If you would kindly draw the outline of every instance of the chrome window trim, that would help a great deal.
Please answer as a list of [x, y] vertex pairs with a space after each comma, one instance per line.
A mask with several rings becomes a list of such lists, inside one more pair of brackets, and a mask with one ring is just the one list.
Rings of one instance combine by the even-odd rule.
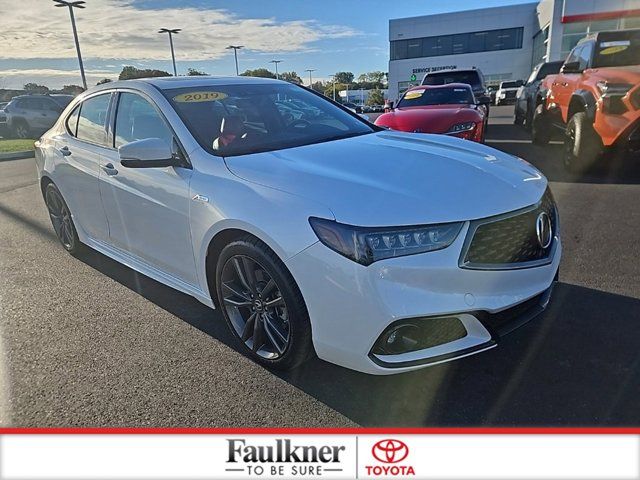
[[476, 220], [469, 221], [469, 225], [458, 263], [459, 268], [474, 270], [516, 270], [537, 267], [547, 265], [552, 263], [556, 253], [559, 241], [559, 218], [557, 206], [554, 201], [554, 218], [555, 228], [551, 248], [547, 257], [543, 259], [523, 262], [492, 264], [473, 263], [465, 260], [472, 241], [478, 228], [483, 225], [493, 223], [524, 214], [537, 210], [542, 205], [546, 192], [537, 203], [527, 207], [503, 214]]

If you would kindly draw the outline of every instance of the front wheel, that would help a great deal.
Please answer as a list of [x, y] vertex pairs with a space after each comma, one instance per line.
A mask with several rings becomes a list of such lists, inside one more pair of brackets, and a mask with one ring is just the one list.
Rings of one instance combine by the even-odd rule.
[[532, 122], [532, 128], [531, 132], [532, 142], [537, 145], [544, 145], [548, 144], [551, 138], [551, 127], [548, 120], [547, 115], [544, 109], [544, 105], [541, 104], [537, 106], [534, 112]]
[[257, 362], [270, 368], [288, 370], [304, 362], [313, 353], [310, 322], [305, 303], [294, 279], [280, 259], [265, 244], [251, 236], [229, 243], [220, 253], [216, 268], [216, 287], [217, 297], [224, 317], [233, 334], [242, 342], [245, 351]]
[[565, 136], [563, 158], [564, 167], [568, 171], [576, 173], [583, 172], [592, 166], [602, 151], [602, 147], [600, 139], [585, 112], [579, 112], [571, 117], [566, 127]]

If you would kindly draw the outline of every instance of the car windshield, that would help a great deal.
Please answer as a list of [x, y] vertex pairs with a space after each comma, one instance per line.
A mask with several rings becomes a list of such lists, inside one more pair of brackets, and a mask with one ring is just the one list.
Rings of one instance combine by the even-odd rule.
[[520, 82], [514, 81], [510, 81], [512, 82], [503, 82], [501, 83], [501, 87], [502, 89], [507, 88], [517, 88], [521, 85]]
[[416, 89], [406, 92], [397, 105], [399, 108], [406, 107], [426, 106], [433, 105], [460, 104], [471, 104], [475, 103], [472, 91], [467, 87], [453, 87], [449, 88], [428, 88]]
[[267, 151], [271, 151], [340, 139], [375, 132], [375, 127], [340, 108], [329, 101], [296, 85], [271, 83], [270, 84], [226, 85], [172, 89], [164, 90], [164, 94], [202, 147], [211, 153], [221, 156], [234, 156]]
[[469, 72], [463, 71], [455, 71], [453, 72], [447, 72], [430, 74], [425, 77], [422, 83], [424, 85], [443, 85], [453, 83], [461, 83], [470, 85], [475, 89], [481, 88], [481, 84], [478, 73], [473, 71]]
[[609, 35], [601, 34], [596, 45], [596, 52], [594, 57], [593, 66], [595, 68], [636, 65], [640, 64], [640, 30], [626, 32], [611, 32]]

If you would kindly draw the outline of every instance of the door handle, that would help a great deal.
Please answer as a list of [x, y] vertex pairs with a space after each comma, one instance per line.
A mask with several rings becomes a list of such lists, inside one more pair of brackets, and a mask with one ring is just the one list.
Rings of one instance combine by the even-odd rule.
[[67, 156], [71, 155], [71, 151], [69, 150], [68, 146], [63, 146], [65, 147], [60, 148], [59, 151], [63, 156]]
[[113, 176], [118, 174], [118, 170], [116, 169], [112, 163], [108, 163], [101, 166], [101, 167], [106, 174], [110, 176]]

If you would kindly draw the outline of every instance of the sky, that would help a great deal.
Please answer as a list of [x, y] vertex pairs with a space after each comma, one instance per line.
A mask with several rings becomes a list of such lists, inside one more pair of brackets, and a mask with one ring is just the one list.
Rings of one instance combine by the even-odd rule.
[[[245, 45], [238, 55], [240, 70], [263, 68], [275, 69], [270, 60], [281, 60], [279, 71], [295, 71], [308, 83], [307, 69], [314, 69], [313, 80], [325, 80], [336, 71], [350, 71], [356, 74], [375, 70], [388, 71], [388, 19], [523, 3], [532, 0], [417, 0], [398, 2], [384, 0], [86, 0], [86, 9], [74, 9], [88, 84], [93, 85], [102, 78], [116, 79], [124, 65], [172, 71], [168, 35], [157, 34], [158, 28], [181, 28], [182, 32], [174, 37], [178, 74], [185, 74], [188, 68], [195, 68], [213, 75], [235, 75], [233, 52], [224, 48], [229, 45]], [[0, 88], [21, 88], [27, 81], [44, 84], [52, 88], [81, 83], [68, 9], [54, 7], [52, 0], [0, 0]]]

